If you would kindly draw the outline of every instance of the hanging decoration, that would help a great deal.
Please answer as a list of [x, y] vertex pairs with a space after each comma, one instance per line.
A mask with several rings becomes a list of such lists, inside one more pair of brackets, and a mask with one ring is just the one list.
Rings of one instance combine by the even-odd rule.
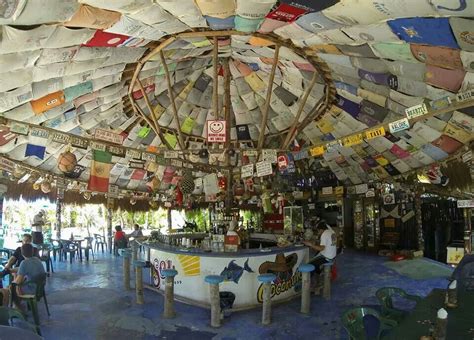
[[71, 173], [74, 169], [77, 163], [77, 159], [75, 155], [69, 150], [66, 151], [62, 153], [61, 153], [58, 159], [58, 168], [61, 172], [66, 173]]
[[186, 195], [190, 194], [194, 191], [195, 187], [195, 185], [193, 177], [191, 171], [185, 171], [181, 180], [180, 185], [181, 192]]

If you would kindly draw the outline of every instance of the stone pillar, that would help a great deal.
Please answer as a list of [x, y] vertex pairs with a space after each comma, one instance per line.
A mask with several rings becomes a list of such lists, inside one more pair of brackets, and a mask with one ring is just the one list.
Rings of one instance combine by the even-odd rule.
[[165, 289], [164, 306], [164, 310], [163, 317], [168, 319], [170, 318], [174, 318], [176, 314], [174, 310], [174, 277], [179, 273], [173, 269], [166, 269], [161, 271], [161, 274], [165, 276]]
[[120, 254], [123, 258], [123, 280], [124, 288], [125, 290], [129, 290], [131, 289], [130, 284], [130, 267], [131, 251], [128, 249], [120, 249]]
[[262, 325], [270, 325], [271, 321], [271, 286], [272, 282], [276, 279], [276, 275], [272, 274], [262, 274], [258, 276], [258, 280], [262, 283], [263, 287], [262, 308]]
[[221, 276], [215, 275], [209, 275], [205, 277], [205, 282], [209, 283], [210, 291], [211, 318], [211, 327], [217, 328], [221, 326], [221, 320], [220, 316], [221, 312], [220, 305], [220, 301], [219, 284], [225, 279]]
[[132, 252], [132, 262], [137, 261], [138, 245], [136, 240], [132, 240], [131, 242], [130, 240], [130, 244]]
[[315, 271], [315, 266], [311, 264], [302, 264], [298, 269], [302, 276], [302, 292], [301, 307], [300, 312], [304, 314], [310, 313], [311, 293], [311, 272]]
[[323, 297], [325, 300], [329, 300], [331, 296], [331, 274], [332, 262], [327, 263], [323, 264], [324, 272], [324, 280], [323, 293]]

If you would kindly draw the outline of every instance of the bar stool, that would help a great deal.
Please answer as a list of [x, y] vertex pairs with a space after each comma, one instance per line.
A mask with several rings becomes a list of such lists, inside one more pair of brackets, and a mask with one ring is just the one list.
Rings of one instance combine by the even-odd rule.
[[310, 313], [311, 291], [311, 272], [315, 271], [315, 266], [311, 264], [303, 264], [299, 266], [298, 271], [302, 273], [302, 291], [301, 308], [300, 312], [306, 314]]
[[221, 326], [220, 311], [220, 303], [219, 284], [224, 281], [224, 277], [219, 275], [207, 275], [205, 278], [205, 282], [209, 284], [210, 290], [211, 317], [211, 326], [217, 328]]
[[130, 268], [131, 250], [127, 248], [122, 248], [124, 249], [119, 249], [119, 253], [123, 258], [123, 278], [124, 288], [125, 290], [129, 290], [131, 289], [130, 284]]
[[165, 294], [164, 309], [163, 318], [174, 318], [175, 314], [173, 302], [174, 302], [174, 277], [179, 273], [174, 269], [165, 269], [161, 270], [161, 274], [165, 277]]
[[276, 278], [275, 274], [268, 273], [266, 274], [262, 274], [258, 276], [258, 281], [263, 282], [263, 300], [262, 307], [263, 305], [262, 312], [262, 325], [269, 325], [271, 322], [271, 284]]
[[323, 298], [328, 301], [331, 297], [331, 271], [333, 262], [331, 261], [323, 264], [324, 277], [323, 294]]
[[142, 275], [143, 268], [147, 267], [147, 263], [144, 261], [139, 260], [135, 260], [133, 263], [135, 268], [135, 277], [136, 299], [136, 303], [139, 304], [144, 304], [143, 282], [143, 278]]

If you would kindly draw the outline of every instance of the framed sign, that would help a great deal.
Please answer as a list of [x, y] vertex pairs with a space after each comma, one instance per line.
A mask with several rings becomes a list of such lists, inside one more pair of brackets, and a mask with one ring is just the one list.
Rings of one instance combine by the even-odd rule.
[[243, 178], [252, 177], [254, 172], [254, 166], [253, 164], [249, 164], [247, 165], [243, 165], [241, 168], [241, 177]]
[[261, 177], [271, 175], [273, 171], [272, 170], [272, 166], [270, 162], [265, 161], [261, 161], [261, 162], [256, 163], [256, 169], [257, 177]]
[[207, 123], [207, 141], [209, 142], [218, 143], [222, 143], [226, 142], [226, 121], [224, 120], [208, 120]]
[[105, 141], [116, 144], [120, 144], [120, 146], [123, 142], [123, 136], [119, 134], [115, 133], [111, 131], [100, 129], [96, 129], [95, 132], [95, 139]]

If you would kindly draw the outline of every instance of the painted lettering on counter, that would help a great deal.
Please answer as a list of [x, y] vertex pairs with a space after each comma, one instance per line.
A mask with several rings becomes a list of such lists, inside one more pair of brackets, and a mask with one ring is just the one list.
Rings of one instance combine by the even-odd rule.
[[[153, 280], [153, 284], [155, 288], [160, 288], [161, 282], [165, 277], [161, 274], [162, 271], [166, 269], [175, 269], [175, 266], [173, 265], [171, 260], [159, 260], [155, 258], [153, 261], [153, 266], [151, 267], [151, 271]], [[175, 281], [175, 285], [177, 283], [181, 283], [181, 281]]]

